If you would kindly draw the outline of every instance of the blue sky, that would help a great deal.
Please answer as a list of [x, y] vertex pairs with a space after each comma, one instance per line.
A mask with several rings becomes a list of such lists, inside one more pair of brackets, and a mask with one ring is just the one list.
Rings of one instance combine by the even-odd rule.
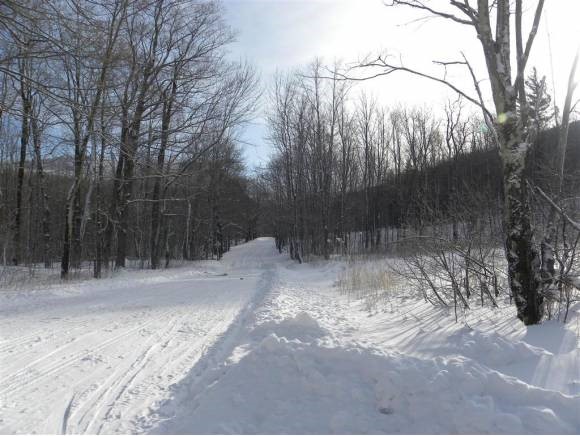
[[[230, 48], [231, 57], [238, 59], [246, 59], [255, 65], [261, 76], [261, 83], [265, 90], [256, 119], [246, 128], [241, 136], [247, 161], [250, 167], [256, 167], [268, 160], [270, 148], [265, 137], [267, 132], [263, 116], [267, 105], [267, 89], [276, 71], [284, 71], [306, 65], [318, 56], [330, 64], [335, 58], [350, 63], [366, 55], [385, 51], [400, 57], [406, 65], [436, 74], [432, 60], [457, 60], [462, 50], [466, 54], [481, 80], [486, 78], [481, 51], [472, 29], [440, 19], [417, 20], [425, 15], [406, 9], [385, 7], [382, 0], [223, 0], [227, 21], [237, 32], [237, 40]], [[568, 71], [572, 60], [574, 47], [580, 42], [577, 20], [580, 15], [580, 0], [547, 0], [544, 16], [530, 61], [530, 67], [536, 65], [541, 73], [550, 76], [553, 68], [557, 100], [563, 98]], [[401, 103], [413, 105], [442, 106], [447, 99], [453, 97], [446, 89], [427, 80], [418, 79], [401, 74], [367, 82], [357, 87], [375, 95], [379, 102], [389, 106]], [[471, 82], [465, 71], [457, 70], [450, 75], [457, 84], [471, 92]], [[552, 47], [550, 61], [549, 43]]]

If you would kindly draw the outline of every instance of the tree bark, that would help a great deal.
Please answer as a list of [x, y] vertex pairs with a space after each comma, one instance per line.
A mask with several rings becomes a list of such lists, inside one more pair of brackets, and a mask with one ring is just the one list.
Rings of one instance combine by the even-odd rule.
[[18, 166], [17, 171], [17, 179], [16, 202], [14, 216], [14, 228], [13, 239], [14, 247], [13, 264], [18, 265], [21, 261], [21, 241], [22, 219], [22, 206], [24, 179], [25, 164], [30, 133], [31, 98], [30, 93], [30, 87], [27, 81], [26, 60], [21, 62], [20, 94], [22, 103], [21, 128], [20, 149]]
[[50, 245], [50, 240], [51, 236], [50, 231], [50, 206], [49, 197], [46, 188], [46, 184], [44, 170], [42, 161], [41, 142], [41, 134], [37, 119], [34, 116], [31, 120], [33, 142], [36, 164], [36, 171], [39, 189], [40, 193], [42, 213], [41, 224], [43, 243], [43, 260], [45, 268], [51, 268]]

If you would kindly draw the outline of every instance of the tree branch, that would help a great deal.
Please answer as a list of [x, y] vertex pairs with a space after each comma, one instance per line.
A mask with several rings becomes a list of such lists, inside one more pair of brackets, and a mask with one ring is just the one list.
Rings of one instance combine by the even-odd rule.
[[392, 0], [391, 4], [387, 4], [387, 6], [407, 6], [412, 8], [421, 10], [426, 11], [434, 15], [442, 18], [449, 19], [460, 24], [469, 25], [475, 25], [473, 20], [467, 12], [470, 8], [465, 4], [462, 4], [456, 1], [453, 1], [450, 3], [459, 8], [463, 12], [467, 14], [470, 19], [464, 19], [452, 14], [436, 10], [426, 5], [425, 5], [423, 1], [415, 0]]
[[[399, 66], [388, 63], [383, 57], [379, 56], [377, 59], [369, 62], [364, 62], [352, 68], [352, 69], [371, 68], [382, 68], [384, 71], [365, 77], [351, 77], [342, 73], [336, 73], [336, 75], [343, 80], [360, 81], [370, 80], [377, 77], [386, 76], [398, 71], [402, 71], [443, 84], [451, 89], [472, 103], [481, 108], [490, 119], [493, 119], [493, 114], [486, 108], [481, 99], [479, 101], [473, 97], [470, 96], [447, 80], [403, 66]], [[461, 62], [453, 62], [458, 64]]]
[[576, 222], [565, 213], [545, 192], [538, 186], [536, 186], [535, 189], [546, 202], [559, 214], [576, 230], [580, 232], [580, 223]]

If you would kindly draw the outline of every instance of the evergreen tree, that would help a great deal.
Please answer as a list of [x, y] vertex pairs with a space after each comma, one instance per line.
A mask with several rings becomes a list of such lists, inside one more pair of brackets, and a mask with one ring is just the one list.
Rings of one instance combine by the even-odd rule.
[[551, 97], [547, 91], [546, 76], [539, 77], [535, 66], [525, 82], [527, 99], [527, 114], [531, 124], [537, 132], [547, 128], [553, 115], [551, 104]]

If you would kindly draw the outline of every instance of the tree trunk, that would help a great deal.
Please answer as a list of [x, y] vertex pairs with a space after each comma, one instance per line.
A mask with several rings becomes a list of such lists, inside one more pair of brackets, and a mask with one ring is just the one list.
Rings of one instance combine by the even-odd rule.
[[41, 226], [43, 241], [43, 260], [45, 268], [51, 268], [50, 247], [50, 214], [49, 197], [46, 188], [45, 176], [42, 162], [41, 145], [41, 134], [37, 119], [32, 117], [31, 124], [32, 130], [33, 144], [36, 161], [38, 185], [40, 192], [42, 212]]
[[159, 243], [161, 214], [160, 196], [162, 179], [164, 173], [165, 159], [165, 155], [168, 144], [169, 136], [169, 130], [173, 109], [173, 103], [177, 90], [177, 77], [178, 69], [175, 67], [173, 79], [171, 85], [171, 93], [169, 97], [164, 99], [161, 132], [161, 138], [157, 161], [156, 172], [152, 196], [151, 229], [151, 269], [157, 269], [159, 265]]
[[531, 223], [531, 213], [529, 205], [526, 182], [524, 175], [526, 159], [526, 150], [530, 146], [522, 140], [515, 118], [509, 119], [498, 128], [503, 167], [505, 239], [505, 248], [508, 267], [508, 278], [511, 292], [517, 308], [517, 317], [527, 325], [540, 323], [544, 313], [543, 297], [540, 292], [540, 279], [539, 275], [540, 263], [539, 254], [534, 244], [533, 231]]
[[22, 101], [21, 133], [20, 144], [20, 152], [17, 173], [16, 205], [14, 215], [14, 228], [13, 239], [14, 247], [13, 264], [18, 265], [21, 260], [21, 238], [22, 216], [22, 204], [25, 166], [26, 156], [30, 133], [29, 125], [30, 121], [31, 104], [30, 97], [30, 90], [29, 86], [26, 82], [24, 70], [26, 66], [21, 66], [20, 93]]
[[129, 201], [132, 195], [135, 164], [135, 157], [137, 150], [144, 107], [144, 91], [142, 97], [138, 103], [133, 120], [129, 128], [125, 137], [125, 142], [122, 146], [121, 152], [124, 156], [122, 170], [121, 180], [119, 185], [117, 209], [118, 226], [117, 241], [117, 250], [115, 260], [115, 268], [124, 268], [126, 264], [129, 211]]
[[65, 206], [65, 226], [63, 240], [63, 251], [61, 259], [61, 278], [67, 278], [71, 267], [71, 263], [75, 266], [79, 267], [80, 249], [80, 186], [81, 182], [83, 157], [81, 140], [80, 123], [80, 116], [75, 108], [73, 112], [75, 131], [74, 181], [68, 193]]
[[101, 210], [103, 204], [102, 195], [102, 187], [104, 176], [104, 161], [106, 146], [104, 120], [104, 105], [101, 109], [100, 122], [100, 151], [98, 161], [97, 179], [95, 189], [95, 251], [94, 278], [100, 278], [102, 273], [102, 267], [104, 256], [104, 232], [103, 213]]

